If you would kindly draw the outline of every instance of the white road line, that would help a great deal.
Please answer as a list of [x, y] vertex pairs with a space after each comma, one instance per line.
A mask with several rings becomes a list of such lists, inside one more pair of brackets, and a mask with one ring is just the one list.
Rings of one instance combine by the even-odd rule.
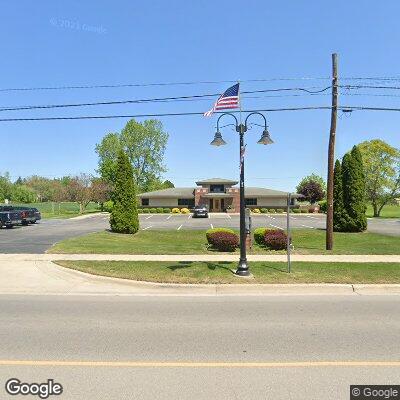
[[166, 220], [169, 220], [172, 216], [172, 214], [168, 216]]
[[300, 225], [307, 228], [316, 229], [315, 227], [302, 224]]
[[142, 229], [142, 230], [146, 230], [151, 228], [153, 226], [149, 226], [147, 227]]
[[305, 215], [305, 217], [317, 220], [321, 219], [320, 218], [314, 217], [309, 215]]
[[268, 224], [271, 226], [278, 229], [283, 230], [284, 230], [284, 229], [278, 226], [272, 224]]
[[277, 219], [271, 216], [267, 215], [266, 217], [270, 218], [271, 219], [275, 220]]
[[148, 216], [145, 218], [148, 219], [154, 216], [152, 215]]
[[189, 219], [193, 216], [191, 215], [189, 215], [188, 218]]
[[212, 230], [214, 228], [213, 225], [214, 224], [210, 224]]
[[179, 230], [181, 229], [183, 225], [181, 225], [176, 229]]
[[230, 220], [231, 218], [231, 217], [228, 213], [227, 216]]
[[289, 217], [292, 218], [290, 219], [296, 220], [298, 219], [292, 216]]

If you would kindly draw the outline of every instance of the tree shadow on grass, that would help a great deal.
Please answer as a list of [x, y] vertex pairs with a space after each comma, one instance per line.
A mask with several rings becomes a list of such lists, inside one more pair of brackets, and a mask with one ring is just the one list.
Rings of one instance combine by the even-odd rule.
[[[231, 272], [231, 268], [225, 265], [231, 265], [231, 263], [229, 262], [195, 262], [198, 263], [205, 264], [209, 270], [215, 271], [216, 270], [220, 269], [224, 269], [230, 272]], [[191, 261], [181, 261], [174, 265], [173, 265], [166, 267], [172, 271], [180, 270], [181, 269], [189, 268], [195, 263]]]

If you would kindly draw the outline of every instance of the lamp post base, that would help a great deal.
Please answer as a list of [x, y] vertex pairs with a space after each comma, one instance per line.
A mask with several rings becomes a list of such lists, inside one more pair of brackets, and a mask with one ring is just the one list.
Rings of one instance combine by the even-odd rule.
[[236, 269], [235, 275], [240, 276], [250, 276], [249, 265], [248, 267], [247, 259], [240, 259], [237, 270]]

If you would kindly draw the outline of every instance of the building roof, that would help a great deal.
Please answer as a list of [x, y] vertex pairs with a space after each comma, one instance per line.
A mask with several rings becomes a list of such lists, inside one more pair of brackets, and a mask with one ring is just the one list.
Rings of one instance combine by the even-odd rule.
[[[245, 187], [245, 196], [248, 197], [286, 197], [288, 192], [258, 187]], [[291, 193], [292, 198], [293, 197], [301, 197], [301, 195], [295, 193]]]
[[194, 198], [194, 189], [193, 187], [191, 188], [171, 188], [155, 191], [143, 193], [138, 195], [138, 197], [143, 198]]
[[208, 179], [195, 182], [198, 186], [204, 185], [215, 184], [220, 184], [235, 185], [239, 182], [234, 180], [219, 178], [210, 178], [212, 179]]

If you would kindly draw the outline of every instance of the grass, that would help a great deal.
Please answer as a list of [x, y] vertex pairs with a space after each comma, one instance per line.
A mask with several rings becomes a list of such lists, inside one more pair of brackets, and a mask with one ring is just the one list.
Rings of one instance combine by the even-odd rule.
[[250, 280], [240, 279], [234, 276], [230, 270], [236, 268], [237, 263], [223, 262], [136, 262], [114, 261], [57, 261], [59, 265], [76, 270], [96, 275], [143, 281], [170, 283], [216, 283], [224, 283], [228, 284], [235, 283], [318, 283], [379, 284], [400, 283], [400, 263], [312, 263], [302, 262], [292, 263], [292, 272], [288, 275], [285, 263], [263, 262], [252, 262], [250, 266], [254, 279]]
[[[112, 233], [108, 231], [99, 232], [64, 240], [53, 246], [48, 252], [53, 253], [109, 254], [211, 254], [206, 244], [205, 231], [192, 230], [170, 231], [140, 231], [134, 235], [128, 235]], [[325, 230], [292, 230], [293, 242], [295, 248], [294, 253], [299, 254], [400, 254], [400, 237], [386, 236], [368, 232], [360, 233], [334, 233], [334, 251], [325, 251]], [[266, 254], [267, 250], [255, 244], [249, 254]], [[275, 255], [283, 252], [273, 252]]]
[[[46, 202], [42, 203], [28, 203], [22, 204], [12, 203], [16, 206], [20, 205], [30, 207], [35, 207], [41, 212], [42, 218], [46, 219], [53, 218], [69, 218], [74, 217], [79, 215], [79, 205], [74, 202], [64, 202], [60, 203], [50, 202]], [[91, 213], [99, 211], [97, 203], [93, 202], [88, 204], [84, 214]]]
[[[387, 205], [385, 206], [384, 206], [381, 212], [380, 218], [400, 218], [400, 206], [394, 205]], [[371, 205], [369, 204], [367, 207], [367, 211], [366, 213], [367, 217], [373, 217], [373, 210]]]

